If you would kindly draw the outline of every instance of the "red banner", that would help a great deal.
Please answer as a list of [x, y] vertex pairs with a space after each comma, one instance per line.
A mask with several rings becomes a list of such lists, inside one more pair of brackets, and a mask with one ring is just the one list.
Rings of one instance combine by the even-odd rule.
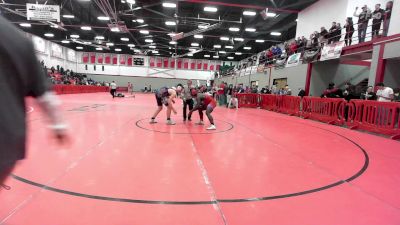
[[105, 64], [111, 64], [111, 55], [110, 54], [106, 54], [105, 57]]
[[89, 63], [89, 54], [87, 53], [82, 53], [82, 62], [85, 64]]
[[164, 63], [164, 68], [169, 68], [169, 58], [165, 58], [163, 59]]
[[132, 56], [128, 56], [127, 63], [128, 66], [132, 66], [133, 64], [133, 60]]
[[125, 65], [126, 63], [126, 55], [120, 55], [119, 57], [120, 65]]
[[114, 55], [116, 54], [112, 55], [112, 63], [113, 65], [117, 65], [118, 63], [118, 55]]
[[97, 55], [97, 63], [99, 64], [103, 64], [104, 59], [104, 55], [100, 53], [98, 54]]
[[96, 53], [90, 53], [90, 62], [91, 64], [95, 64], [96, 62]]

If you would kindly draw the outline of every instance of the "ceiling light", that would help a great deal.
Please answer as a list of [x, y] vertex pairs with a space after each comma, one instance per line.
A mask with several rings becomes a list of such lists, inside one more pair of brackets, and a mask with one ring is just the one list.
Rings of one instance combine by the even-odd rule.
[[176, 41], [172, 41], [168, 43], [172, 45], [178, 44], [177, 43]]
[[273, 36], [281, 36], [281, 33], [279, 32], [271, 32], [270, 34]]
[[255, 16], [256, 14], [256, 12], [252, 11], [245, 11], [244, 10], [243, 15], [250, 16]]
[[175, 26], [176, 24], [176, 22], [172, 21], [166, 21], [165, 24], [169, 26]]
[[242, 53], [240, 52], [236, 52], [235, 55], [242, 55]]
[[158, 54], [160, 52], [156, 50], [153, 50], [152, 53], [154, 54]]
[[231, 46], [225, 46], [225, 48], [229, 49], [233, 49], [235, 47]]
[[244, 47], [243, 49], [247, 50], [251, 50], [253, 48], [249, 47]]
[[140, 30], [140, 33], [143, 34], [149, 34], [149, 31], [147, 30]]
[[224, 54], [228, 53], [225, 51], [219, 51], [219, 53]]
[[254, 28], [246, 28], [245, 31], [250, 32], [256, 32], [256, 29]]
[[267, 12], [267, 17], [275, 17], [276, 15], [276, 13], [269, 12], [268, 14]]
[[125, 41], [125, 42], [129, 41], [129, 38], [125, 38], [124, 37], [120, 38], [121, 41]]
[[236, 32], [240, 31], [240, 29], [236, 27], [231, 27], [230, 26], [229, 31]]
[[232, 60], [233, 59], [235, 58], [233, 57], [227, 57], [227, 58]]
[[93, 44], [90, 42], [83, 42], [83, 44], [88, 45]]
[[104, 49], [102, 48], [96, 48], [96, 50], [101, 51]]
[[106, 46], [114, 46], [114, 43], [106, 43]]
[[216, 12], [219, 10], [217, 8], [213, 7], [204, 7], [204, 11], [209, 12]]
[[84, 30], [88, 31], [92, 29], [90, 26], [82, 26], [81, 29]]
[[144, 23], [144, 20], [142, 19], [136, 19], [136, 22], [140, 23]]
[[82, 50], [83, 48], [84, 47], [78, 46], [77, 45], [76, 49]]
[[96, 36], [95, 39], [100, 40], [104, 40], [105, 39], [104, 36]]
[[135, 54], [136, 53], [140, 53], [141, 51], [138, 49], [134, 49]]
[[212, 47], [217, 48], [221, 48], [221, 45], [215, 45]]
[[227, 37], [220, 37], [220, 40], [225, 41], [229, 41], [229, 38]]
[[149, 46], [149, 48], [154, 49], [157, 47], [155, 46]]
[[23, 23], [19, 24], [21, 27], [31, 27], [31, 24], [27, 23]]
[[205, 58], [210, 58], [210, 55], [204, 55]]
[[176, 8], [176, 4], [174, 3], [165, 2], [161, 5], [163, 5], [163, 7], [170, 8]]
[[151, 39], [145, 39], [145, 42], [149, 43], [153, 43], [153, 40]]
[[297, 22], [298, 22], [298, 19], [294, 20]]
[[196, 47], [200, 46], [199, 45], [199, 43], [191, 43], [191, 46]]
[[187, 54], [187, 56], [194, 56], [192, 55], [194, 54], [191, 53]]
[[69, 19], [74, 18], [76, 17], [73, 15], [63, 15], [63, 18], [71, 18]]
[[256, 40], [257, 43], [264, 43], [266, 41], [262, 40]]
[[121, 0], [121, 3], [126, 3], [126, 1], [125, 0]]
[[113, 32], [120, 32], [120, 29], [117, 27], [112, 27], [110, 30]]
[[203, 37], [203, 35], [194, 35], [194, 38], [198, 39], [202, 39]]
[[219, 58], [219, 56], [213, 56], [213, 58]]
[[122, 51], [122, 49], [118, 48], [116, 48], [115, 51], [118, 52]]
[[71, 42], [67, 40], [62, 40], [61, 42], [65, 44], [69, 44]]
[[46, 33], [45, 35], [44, 33], [44, 36], [49, 37], [54, 37], [54, 34], [50, 33]]
[[191, 48], [190, 47], [189, 51], [193, 52], [198, 50], [196, 49]]
[[127, 3], [134, 4], [136, 3], [135, 0], [126, 0]]
[[69, 36], [72, 37], [70, 38], [76, 39], [80, 38], [80, 36], [75, 34]]
[[235, 41], [243, 42], [245, 40], [242, 38], [234, 38]]
[[106, 21], [110, 20], [110, 18], [105, 16], [101, 16], [97, 17], [99, 19], [97, 20]]
[[208, 27], [208, 25], [198, 25], [198, 28], [201, 29], [207, 29]]
[[51, 25], [50, 27], [54, 28], [58, 28], [60, 27], [56, 24]]
[[133, 44], [128, 44], [128, 47], [132, 48], [136, 46]]

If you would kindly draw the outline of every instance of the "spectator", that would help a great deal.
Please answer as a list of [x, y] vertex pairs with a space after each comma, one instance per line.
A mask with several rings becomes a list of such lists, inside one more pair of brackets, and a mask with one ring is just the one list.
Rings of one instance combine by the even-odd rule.
[[299, 91], [298, 96], [302, 98], [306, 95], [305, 90], [300, 88]]
[[231, 83], [227, 89], [226, 95], [227, 97], [227, 105], [225, 106], [229, 107], [229, 103], [231, 102], [231, 99], [233, 95], [233, 86]]
[[385, 10], [381, 9], [381, 4], [377, 4], [376, 3], [374, 12], [372, 14], [373, 21], [372, 28], [372, 36], [375, 38], [379, 36], [380, 28], [383, 20], [385, 16]]
[[393, 1], [388, 1], [386, 5], [385, 15], [384, 17], [383, 32], [383, 36], [387, 36], [390, 24], [391, 17], [393, 5]]
[[377, 101], [382, 102], [391, 102], [393, 100], [394, 94], [393, 89], [389, 87], [385, 87], [384, 83], [378, 83], [376, 86], [378, 90], [377, 91], [376, 95], [377, 97]]
[[342, 94], [346, 101], [350, 101], [352, 99], [356, 99], [360, 97], [357, 97], [356, 92], [356, 87], [350, 83], [346, 83], [345, 85], [345, 89]]
[[286, 85], [283, 91], [283, 95], [290, 95], [288, 96], [292, 95], [292, 92], [290, 88], [289, 89], [289, 85]]
[[311, 46], [313, 49], [318, 47], [319, 45], [320, 34], [316, 31], [315, 30], [314, 34], [311, 35], [310, 39], [312, 40], [311, 42]]
[[218, 95], [219, 105], [221, 106], [226, 104], [226, 100], [225, 91], [224, 93], [225, 85], [223, 81], [219, 86], [217, 91]]
[[345, 29], [346, 33], [345, 38], [345, 42], [346, 46], [350, 46], [352, 42], [352, 39], [354, 31], [354, 24], [352, 18], [353, 17], [348, 17], [346, 20]]
[[335, 35], [335, 42], [339, 42], [341, 38], [342, 32], [342, 28], [340, 23], [337, 23], [337, 27]]
[[376, 94], [373, 90], [373, 87], [371, 86], [369, 86], [366, 91], [367, 92], [362, 93], [361, 95], [361, 99], [366, 100], [376, 100]]
[[326, 29], [325, 27], [321, 27], [321, 32], [319, 34], [320, 42], [322, 46], [323, 44], [324, 46], [325, 42], [326, 44], [329, 38], [329, 33]]
[[308, 41], [304, 36], [302, 36], [301, 41], [301, 43], [302, 49], [300, 49], [303, 53], [307, 45]]
[[371, 17], [371, 10], [366, 6], [368, 5], [364, 5], [362, 8], [362, 12], [358, 14], [357, 11], [358, 11], [358, 7], [357, 6], [354, 13], [354, 17], [358, 17], [358, 33], [359, 43], [361, 43], [365, 42], [366, 33], [368, 25], [368, 23]]
[[396, 88], [393, 90], [394, 94], [393, 97], [394, 95], [393, 100], [395, 102], [400, 102], [400, 88]]
[[321, 97], [330, 98], [341, 98], [343, 97], [342, 93], [343, 93], [341, 89], [337, 88], [334, 83], [329, 83], [328, 87], [324, 92]]
[[329, 33], [327, 37], [328, 37], [328, 44], [334, 43], [335, 41], [337, 30], [337, 25], [335, 21], [334, 23], [333, 21], [332, 26], [329, 30]]

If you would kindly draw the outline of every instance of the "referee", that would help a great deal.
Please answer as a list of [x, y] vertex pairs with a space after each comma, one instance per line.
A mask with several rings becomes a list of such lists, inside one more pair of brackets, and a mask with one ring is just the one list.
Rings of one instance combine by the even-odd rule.
[[25, 155], [26, 123], [25, 122], [26, 113], [25, 102], [25, 97], [30, 96], [36, 98], [43, 111], [50, 117], [51, 126], [58, 140], [61, 142], [66, 140], [66, 127], [57, 111], [57, 106], [59, 103], [57, 97], [50, 92], [50, 86], [44, 73], [36, 57], [32, 43], [27, 39], [25, 35], [9, 22], [0, 16], [0, 115], [0, 188], [7, 177], [11, 172], [17, 161], [23, 159]]

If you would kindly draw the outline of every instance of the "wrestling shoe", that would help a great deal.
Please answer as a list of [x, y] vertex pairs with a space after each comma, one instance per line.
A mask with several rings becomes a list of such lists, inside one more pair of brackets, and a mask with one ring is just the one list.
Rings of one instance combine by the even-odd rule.
[[154, 120], [156, 119], [150, 119], [152, 120], [148, 123], [153, 124], [157, 123], [158, 122]]
[[167, 120], [167, 125], [175, 125], [176, 123], [175, 122], [171, 120]]
[[216, 126], [214, 125], [209, 125], [211, 126], [205, 129], [207, 130], [216, 130]]

